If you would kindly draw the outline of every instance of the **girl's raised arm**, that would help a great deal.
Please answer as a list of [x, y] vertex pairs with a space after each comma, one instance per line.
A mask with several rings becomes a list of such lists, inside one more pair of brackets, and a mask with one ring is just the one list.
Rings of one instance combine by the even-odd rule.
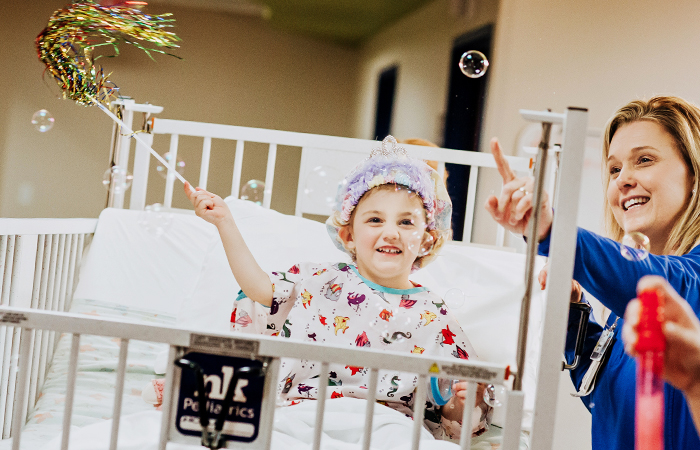
[[187, 196], [194, 206], [196, 215], [217, 227], [232, 272], [242, 291], [251, 299], [266, 306], [271, 306], [273, 293], [272, 285], [268, 276], [261, 268], [248, 248], [240, 232], [226, 203], [218, 196], [200, 188], [192, 190], [189, 183], [185, 183], [184, 189]]

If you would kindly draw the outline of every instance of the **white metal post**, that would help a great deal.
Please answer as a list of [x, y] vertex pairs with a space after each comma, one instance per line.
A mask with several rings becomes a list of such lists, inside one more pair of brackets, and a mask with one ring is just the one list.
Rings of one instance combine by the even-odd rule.
[[272, 142], [269, 146], [267, 165], [265, 181], [265, 186], [263, 198], [263, 207], [269, 209], [271, 201], [271, 197], [274, 181], [274, 172], [276, 160], [277, 150], [277, 144]]
[[576, 247], [578, 200], [579, 196], [588, 117], [586, 109], [568, 108], [564, 122], [564, 137], [558, 186], [557, 204], [553, 206], [556, 210], [552, 227], [550, 248], [556, 256], [556, 264], [550, 265], [547, 287], [547, 305], [543, 324], [542, 341], [535, 401], [531, 447], [537, 449], [548, 449], [552, 447], [556, 408], [557, 396], [566, 331], [571, 285]]
[[172, 206], [172, 201], [175, 176], [173, 172], [176, 168], [177, 154], [178, 151], [179, 135], [173, 134], [171, 137], [169, 152], [170, 161], [168, 161], [171, 170], [167, 170], [165, 193], [163, 204], [164, 207], [169, 208]]
[[[143, 210], [146, 204], [146, 200], [151, 154], [147, 148], [137, 141], [135, 149], [133, 176], [129, 209], [134, 210]], [[154, 137], [153, 134], [147, 133], [141, 134], [141, 139], [150, 146], [152, 146]]]

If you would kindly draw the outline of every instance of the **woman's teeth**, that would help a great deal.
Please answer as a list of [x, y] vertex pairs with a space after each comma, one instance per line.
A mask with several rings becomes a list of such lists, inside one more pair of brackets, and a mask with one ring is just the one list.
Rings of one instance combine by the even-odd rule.
[[626, 201], [623, 205], [623, 209], [626, 211], [633, 207], [647, 203], [650, 199], [645, 197], [644, 198], [638, 197]]

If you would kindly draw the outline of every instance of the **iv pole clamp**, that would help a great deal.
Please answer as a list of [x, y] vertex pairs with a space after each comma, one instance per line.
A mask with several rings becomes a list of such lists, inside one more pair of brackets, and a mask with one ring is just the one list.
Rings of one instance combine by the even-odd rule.
[[517, 352], [517, 370], [514, 376], [513, 391], [522, 391], [522, 381], [524, 373], [530, 307], [531, 303], [531, 294], [533, 283], [538, 244], [538, 238], [537, 233], [539, 226], [542, 198], [544, 187], [552, 123], [544, 121], [542, 125], [542, 137], [539, 144], [534, 176], [535, 180], [533, 196], [533, 213], [529, 222], [527, 232], [527, 247], [525, 281], [525, 291], [521, 305]]

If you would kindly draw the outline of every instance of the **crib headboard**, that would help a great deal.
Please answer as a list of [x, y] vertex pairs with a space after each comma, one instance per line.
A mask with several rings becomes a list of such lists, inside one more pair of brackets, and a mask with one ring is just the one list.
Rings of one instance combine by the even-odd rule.
[[[212, 139], [236, 141], [235, 157], [232, 172], [231, 196], [238, 198], [240, 194], [241, 176], [244, 152], [248, 143], [261, 143], [267, 145], [267, 162], [263, 206], [269, 208], [274, 189], [277, 148], [281, 145], [301, 148], [301, 162], [297, 188], [295, 214], [299, 216], [305, 213], [328, 216], [332, 210], [330, 205], [311, 202], [306, 194], [306, 181], [315, 168], [327, 168], [333, 184], [341, 181], [346, 172], [369, 154], [373, 148], [381, 146], [378, 141], [265, 129], [167, 119], [154, 118], [148, 121], [150, 132], [139, 135], [147, 144], [152, 145], [155, 135], [165, 135], [161, 139], [169, 135], [169, 151], [171, 164], [176, 162], [180, 135], [202, 138], [201, 164], [199, 178], [189, 180], [206, 189], [208, 180]], [[477, 152], [408, 145], [404, 145], [412, 156], [438, 162], [438, 172], [444, 173], [445, 163], [470, 166], [470, 177], [467, 195], [463, 237], [465, 242], [471, 242], [471, 232], [473, 227], [478, 175], [481, 168], [496, 168], [492, 155]], [[148, 184], [148, 176], [151, 157], [147, 149], [137, 141], [134, 156], [133, 179], [129, 208], [140, 210], [145, 207]], [[519, 157], [507, 157], [514, 171], [527, 172], [531, 167], [531, 158]], [[176, 178], [172, 173], [167, 176], [163, 206], [171, 207]], [[119, 161], [129, 161], [129, 147], [128, 143], [121, 146]], [[503, 246], [503, 232], [499, 231], [495, 244]], [[124, 105], [140, 112], [139, 105]]]

